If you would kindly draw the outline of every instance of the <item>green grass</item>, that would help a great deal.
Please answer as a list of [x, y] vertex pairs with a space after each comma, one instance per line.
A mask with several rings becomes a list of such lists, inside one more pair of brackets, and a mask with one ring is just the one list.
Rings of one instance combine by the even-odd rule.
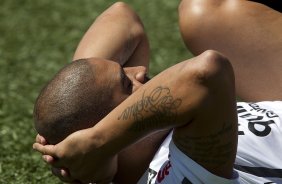
[[[107, 0], [70, 0], [66, 1], [36, 0], [0, 0], [0, 7], [0, 123], [0, 183], [60, 183], [59, 180], [52, 176], [48, 168], [41, 159], [39, 154], [33, 151], [31, 147], [36, 134], [33, 127], [32, 113], [34, 101], [43, 85], [64, 65], [71, 60], [73, 53], [78, 42], [85, 31], [99, 13], [115, 1]], [[178, 1], [148, 0], [128, 0], [127, 2], [138, 12], [144, 22], [150, 41], [152, 54], [151, 57], [151, 76], [155, 75], [164, 69], [174, 64], [191, 56], [184, 46], [179, 33], [177, 23], [177, 7]]]

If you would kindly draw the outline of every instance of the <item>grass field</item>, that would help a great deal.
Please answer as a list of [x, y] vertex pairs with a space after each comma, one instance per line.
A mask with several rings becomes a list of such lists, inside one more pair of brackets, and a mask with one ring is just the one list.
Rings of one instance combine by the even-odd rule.
[[[39, 154], [33, 151], [31, 147], [35, 137], [36, 133], [33, 127], [33, 121], [32, 117], [34, 101], [43, 85], [47, 82], [56, 71], [71, 60], [74, 50], [82, 35], [98, 14], [115, 1], [105, 0], [70, 0], [66, 1], [36, 0], [0, 0], [0, 7], [0, 116], [0, 183], [15, 183], [19, 184], [32, 183], [60, 183], [59, 180], [52, 176], [48, 168], [41, 159]], [[192, 56], [185, 48], [181, 40], [177, 24], [177, 7], [178, 1], [148, 0], [130, 0], [126, 1], [138, 12], [144, 22], [150, 41], [152, 54], [151, 57], [151, 70], [150, 75], [153, 76], [175, 63]]]

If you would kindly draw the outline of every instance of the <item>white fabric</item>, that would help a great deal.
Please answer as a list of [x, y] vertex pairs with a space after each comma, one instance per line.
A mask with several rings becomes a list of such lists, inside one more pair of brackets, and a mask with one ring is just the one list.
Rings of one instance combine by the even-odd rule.
[[239, 179], [229, 180], [214, 175], [206, 170], [180, 151], [171, 140], [172, 134], [171, 132], [160, 147], [150, 165], [149, 168], [139, 181], [138, 184], [164, 184], [217, 183], [236, 183], [265, 184], [269, 182], [272, 183], [282, 184], [282, 101], [278, 101], [274, 102], [245, 103], [243, 102], [237, 103], [238, 119], [239, 122], [238, 127], [239, 131], [238, 150], [236, 156], [234, 178], [238, 172], [239, 176]]
[[178, 149], [175, 145], [172, 140], [172, 133], [170, 133], [165, 140], [157, 152], [147, 171], [139, 181], [138, 184], [179, 184], [189, 184], [189, 182], [195, 184], [207, 183], [208, 184], [216, 183], [225, 184], [235, 184], [239, 183], [237, 179], [239, 175], [234, 171], [234, 178], [236, 179], [230, 180], [219, 177], [211, 173], [205, 169], [188, 157]]
[[139, 181], [138, 184], [153, 184], [153, 180], [154, 182], [157, 176], [157, 171], [159, 171], [161, 167], [168, 159], [169, 148], [169, 144], [172, 139], [172, 131], [166, 138], [161, 145], [155, 155], [149, 167]]
[[[238, 125], [239, 134], [237, 154], [235, 164], [235, 168], [243, 171], [238, 171], [240, 176], [241, 180], [246, 181], [245, 183], [265, 183], [269, 182], [282, 183], [282, 101], [277, 101], [275, 102], [244, 103], [237, 103], [238, 118], [239, 126]], [[250, 169], [250, 171], [245, 171], [244, 168]]]

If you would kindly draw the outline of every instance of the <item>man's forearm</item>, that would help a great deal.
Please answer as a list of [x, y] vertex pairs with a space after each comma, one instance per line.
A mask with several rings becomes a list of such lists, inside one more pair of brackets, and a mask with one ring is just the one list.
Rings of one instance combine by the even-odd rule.
[[[175, 145], [185, 154], [196, 161], [208, 170], [220, 176], [228, 178], [232, 176], [232, 168], [236, 152], [237, 140], [237, 123], [236, 108], [234, 88], [234, 77], [232, 67], [226, 58], [213, 51], [208, 51], [190, 61], [186, 61], [178, 64], [161, 73], [138, 90], [114, 110], [93, 128], [93, 132], [97, 131], [102, 133], [97, 137], [101, 137], [101, 145], [103, 152], [109, 155], [117, 153], [123, 148], [155, 130], [166, 128], [175, 128], [173, 138]], [[202, 151], [215, 144], [219, 147], [223, 147], [226, 151], [223, 162], [210, 162], [222, 158], [221, 150], [215, 149], [213, 155], [207, 155], [202, 159]], [[205, 143], [206, 138], [216, 136], [215, 142], [209, 140]], [[200, 139], [203, 144], [198, 145]]]
[[193, 98], [193, 90], [189, 90], [189, 83], [185, 69], [186, 62], [182, 62], [174, 66], [163, 72], [144, 85], [121, 104], [95, 126], [93, 127], [93, 131], [101, 132], [105, 145], [108, 146], [110, 151], [117, 152], [123, 148], [155, 130], [179, 126], [188, 122], [192, 116], [189, 107], [193, 101], [198, 99]]

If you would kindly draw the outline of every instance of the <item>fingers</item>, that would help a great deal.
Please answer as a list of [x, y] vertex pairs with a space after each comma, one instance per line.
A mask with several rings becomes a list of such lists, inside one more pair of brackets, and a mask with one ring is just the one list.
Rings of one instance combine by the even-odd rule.
[[42, 136], [38, 134], [37, 134], [36, 138], [36, 142], [42, 144], [42, 145], [46, 145], [47, 144], [47, 140]]
[[54, 175], [60, 179], [61, 181], [69, 183], [74, 183], [74, 179], [71, 178], [70, 175], [66, 169], [64, 169], [52, 167], [51, 170], [53, 175]]
[[55, 161], [55, 158], [49, 155], [43, 155], [42, 158], [46, 163], [53, 165]]
[[36, 137], [36, 142], [39, 143], [41, 143], [41, 137], [38, 133]]
[[59, 158], [58, 155], [59, 154], [54, 145], [43, 145], [38, 143], [34, 143], [33, 145], [33, 149], [37, 151], [43, 155], [42, 157], [44, 161], [54, 167], [59, 168], [63, 166], [63, 164], [62, 159], [58, 160], [57, 158]]
[[61, 181], [73, 184], [82, 184], [82, 182], [78, 180], [72, 178], [69, 173], [67, 169], [58, 168], [52, 167], [51, 170], [53, 175], [54, 175], [60, 179]]
[[56, 157], [55, 148], [55, 146], [53, 145], [43, 145], [39, 143], [34, 143], [33, 145], [33, 149], [39, 152], [43, 155], [49, 155], [55, 157]]
[[33, 145], [33, 149], [37, 151], [42, 154], [42, 158], [44, 161], [52, 166], [51, 170], [53, 174], [54, 175], [58, 177], [61, 181], [74, 184], [81, 184], [81, 182], [72, 178], [67, 170], [68, 169], [59, 169], [60, 165], [59, 162], [57, 162], [55, 158], [56, 156], [55, 149], [54, 145], [47, 145], [48, 143], [46, 139], [42, 136], [38, 134], [37, 135], [35, 141], [35, 142]]

